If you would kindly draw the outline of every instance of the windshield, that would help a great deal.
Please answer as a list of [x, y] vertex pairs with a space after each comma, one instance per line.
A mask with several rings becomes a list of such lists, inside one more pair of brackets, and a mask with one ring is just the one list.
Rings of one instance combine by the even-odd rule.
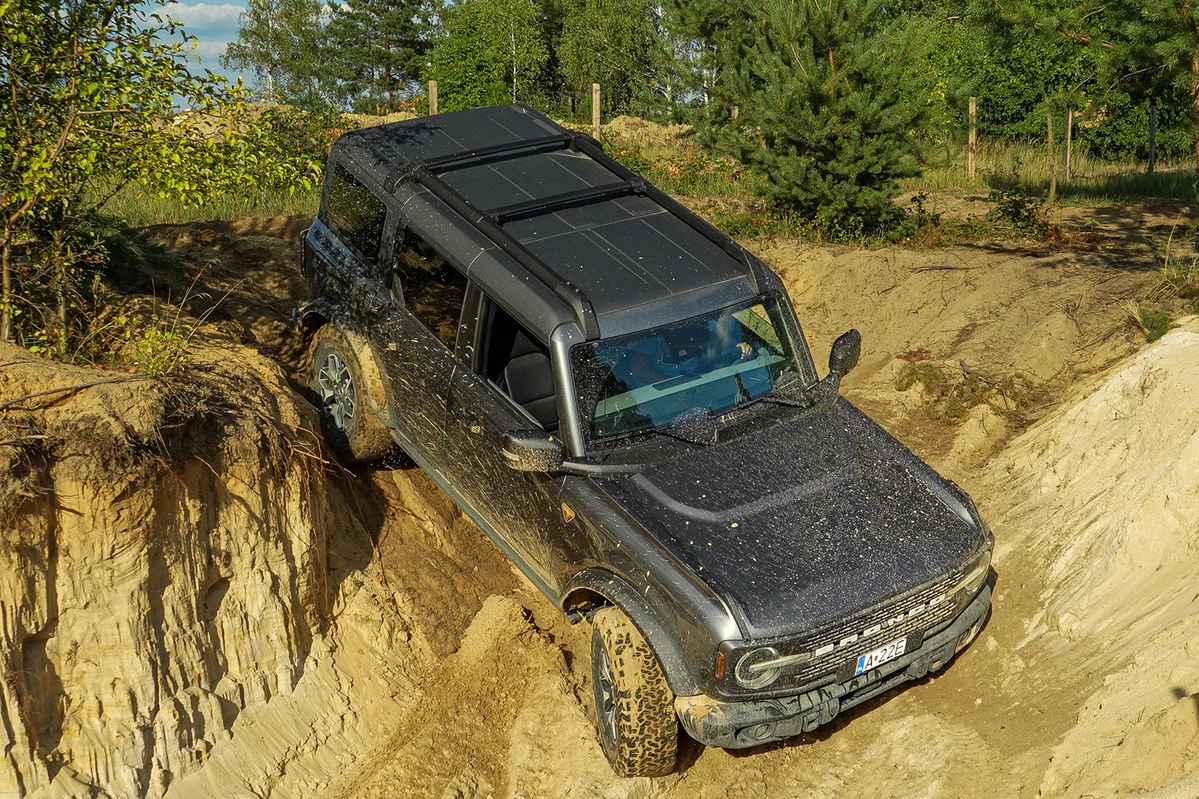
[[795, 358], [795, 348], [777, 300], [768, 296], [666, 326], [572, 347], [572, 364], [581, 397], [581, 410], [589, 418], [591, 440], [668, 426], [697, 409], [705, 415], [720, 413], [767, 394], [784, 375], [800, 371]]

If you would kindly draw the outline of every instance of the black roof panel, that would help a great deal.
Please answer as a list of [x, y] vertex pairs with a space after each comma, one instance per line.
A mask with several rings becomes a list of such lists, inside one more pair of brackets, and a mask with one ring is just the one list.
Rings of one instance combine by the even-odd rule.
[[531, 155], [515, 156], [505, 160], [491, 160], [481, 165], [465, 165], [457, 168], [433, 169], [438, 176], [482, 211], [493, 211], [506, 206], [533, 200], [543, 200], [565, 193], [619, 182], [620, 178], [584, 154], [574, 152], [564, 147], [560, 150]]
[[524, 251], [545, 265], [549, 273], [573, 285], [591, 305], [603, 333], [605, 315], [619, 315], [628, 325], [629, 309], [657, 304], [646, 325], [677, 320], [671, 299], [680, 295], [717, 296], [699, 290], [724, 284], [719, 296], [751, 297], [757, 283], [753, 257], [599, 151], [592, 140], [569, 131], [527, 107], [513, 105], [427, 117], [349, 132], [334, 146], [373, 173], [389, 191], [414, 170], [423, 170], [422, 183], [438, 182], [453, 192], [446, 199], [457, 205], [467, 224], [491, 225], [492, 237], [507, 238], [500, 246]]
[[713, 244], [647, 198], [632, 197], [579, 207], [509, 223], [504, 228], [560, 275], [581, 288], [591, 300], [601, 320], [604, 313], [651, 302], [713, 284], [744, 278], [746, 269]]
[[353, 149], [365, 150], [385, 156], [380, 164], [427, 163], [438, 159], [507, 144], [516, 144], [562, 134], [566, 131], [548, 119], [521, 106], [502, 106], [420, 118], [350, 131], [339, 138], [338, 145]]

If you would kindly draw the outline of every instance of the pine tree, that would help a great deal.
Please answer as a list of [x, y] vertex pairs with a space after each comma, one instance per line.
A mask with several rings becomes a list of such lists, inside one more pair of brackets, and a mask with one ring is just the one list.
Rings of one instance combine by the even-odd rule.
[[326, 62], [323, 73], [336, 89], [341, 102], [359, 111], [371, 113], [389, 113], [399, 110], [403, 101], [414, 93], [423, 75], [432, 45], [431, 29], [436, 7], [426, 0], [346, 0], [328, 5], [330, 17], [325, 33]]
[[[687, 82], [690, 93], [696, 96], [703, 108], [700, 138], [710, 145], [713, 141], [713, 126], [723, 126], [730, 117], [738, 101], [732, 96], [731, 77], [736, 74], [758, 36], [761, 7], [755, 0], [670, 0], [664, 6], [667, 16], [667, 27], [678, 40], [673, 50], [692, 56], [683, 63], [675, 62], [674, 66], [680, 70], [679, 77]], [[688, 40], [692, 43], [690, 48], [681, 43]]]
[[1110, 49], [1109, 67], [1117, 80], [1138, 84], [1155, 99], [1174, 92], [1183, 93], [1189, 102], [1194, 125], [1196, 168], [1199, 175], [1199, 9], [1192, 0], [1139, 0], [1135, 3], [1118, 4], [1115, 10], [1114, 38], [1116, 44]]
[[448, 111], [515, 102], [538, 101], [543, 93], [549, 56], [536, 6], [529, 0], [462, 0], [451, 9], [446, 20], [446, 34], [437, 43], [431, 54], [431, 76], [439, 82], [439, 102], [442, 109]]
[[254, 72], [258, 91], [269, 99], [278, 98], [289, 102], [317, 100], [324, 94], [320, 79], [320, 35], [322, 28], [323, 5], [321, 0], [251, 0], [239, 19], [238, 41], [230, 42], [220, 62], [227, 69], [249, 69]]
[[893, 202], [899, 191], [897, 180], [918, 174], [920, 153], [915, 134], [929, 117], [932, 78], [927, 67], [927, 29], [919, 24], [889, 19], [880, 0], [761, 0], [760, 32], [728, 84], [740, 112], [730, 120], [723, 139], [743, 162], [767, 179], [766, 194], [777, 203], [829, 226], [872, 228], [891, 223], [902, 213]]

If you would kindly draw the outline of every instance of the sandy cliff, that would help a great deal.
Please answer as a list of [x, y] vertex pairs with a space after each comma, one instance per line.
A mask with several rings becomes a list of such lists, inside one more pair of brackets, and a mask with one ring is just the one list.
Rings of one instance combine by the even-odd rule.
[[326, 554], [334, 529], [356, 524], [342, 494], [330, 488], [314, 429], [314, 412], [288, 389], [277, 366], [238, 347], [206, 351], [186, 382], [159, 382], [53, 364], [7, 345], [0, 350], [0, 399], [3, 403], [0, 486], [0, 684], [0, 796], [61, 795], [159, 796], [204, 765], [243, 714], [290, 696], [305, 672], [328, 658], [327, 625], [341, 594], [330, 581]]

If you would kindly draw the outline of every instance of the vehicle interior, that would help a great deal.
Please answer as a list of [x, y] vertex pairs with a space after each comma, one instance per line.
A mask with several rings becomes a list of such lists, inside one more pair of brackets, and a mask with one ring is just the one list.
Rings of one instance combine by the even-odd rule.
[[502, 308], [493, 302], [486, 300], [485, 335], [482, 347], [480, 370], [485, 377], [526, 411], [546, 432], [555, 432], [558, 428], [558, 413], [550, 355], [548, 349], [528, 333]]

